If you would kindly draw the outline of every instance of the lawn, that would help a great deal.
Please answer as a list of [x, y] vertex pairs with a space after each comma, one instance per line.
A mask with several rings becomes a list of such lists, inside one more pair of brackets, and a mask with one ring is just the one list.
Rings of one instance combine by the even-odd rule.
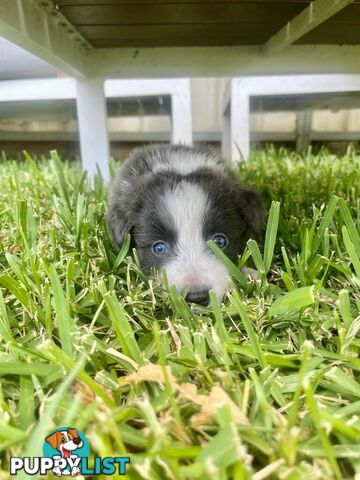
[[[270, 213], [262, 242], [250, 241], [238, 264], [229, 266], [234, 279], [225, 302], [220, 306], [213, 297], [212, 308], [191, 308], [171, 289], [166, 291], [155, 280], [148, 282], [141, 272], [136, 255], [125, 244], [119, 253], [113, 249], [105, 224], [107, 189], [97, 177], [94, 192], [88, 189], [78, 163], [63, 162], [53, 151], [50, 159], [35, 160], [25, 154], [23, 162], [0, 158], [0, 473], [0, 479], [8, 478], [10, 456], [41, 456], [44, 437], [56, 426], [72, 426], [84, 432], [96, 457], [130, 455], [131, 461], [127, 479], [215, 479], [289, 479], [360, 479], [360, 339], [360, 156], [352, 149], [340, 158], [323, 151], [300, 156], [284, 150], [259, 152], [238, 168], [240, 176], [259, 190]], [[244, 278], [238, 266], [246, 265], [258, 268], [260, 279], [251, 283]]]

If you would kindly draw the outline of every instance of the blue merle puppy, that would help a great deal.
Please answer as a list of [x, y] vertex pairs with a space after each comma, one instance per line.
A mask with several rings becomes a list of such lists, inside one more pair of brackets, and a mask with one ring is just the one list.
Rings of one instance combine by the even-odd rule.
[[186, 301], [206, 305], [209, 301], [209, 290], [214, 290], [218, 298], [222, 299], [229, 280], [229, 273], [221, 261], [212, 253], [206, 242], [210, 239], [234, 262], [244, 248], [248, 239], [256, 237], [262, 228], [264, 212], [261, 200], [256, 193], [242, 184], [228, 165], [213, 153], [208, 152], [185, 146], [153, 145], [134, 150], [119, 171], [111, 187], [108, 215], [108, 227], [117, 246], [121, 245], [126, 234], [130, 233], [145, 273], [150, 274], [152, 266], [159, 272], [164, 268], [170, 285], [175, 285], [179, 292], [186, 292]]

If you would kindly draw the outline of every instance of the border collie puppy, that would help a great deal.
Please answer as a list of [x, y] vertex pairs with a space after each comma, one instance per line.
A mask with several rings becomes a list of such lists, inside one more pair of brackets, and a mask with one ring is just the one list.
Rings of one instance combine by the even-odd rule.
[[205, 242], [211, 239], [234, 262], [244, 248], [248, 239], [259, 234], [263, 223], [264, 213], [262, 204], [257, 194], [242, 184], [232, 170], [214, 154], [184, 146], [152, 145], [134, 150], [119, 171], [111, 187], [108, 215], [108, 225], [114, 241], [118, 247], [122, 244], [125, 234], [131, 233], [133, 243], [137, 250], [144, 273], [149, 274], [153, 266], [159, 271], [164, 268], [170, 285], [175, 285], [179, 292], [186, 291], [186, 301], [206, 305], [209, 301], [209, 290], [214, 290], [220, 301], [223, 297], [229, 278], [229, 273], [224, 265], [212, 252]]

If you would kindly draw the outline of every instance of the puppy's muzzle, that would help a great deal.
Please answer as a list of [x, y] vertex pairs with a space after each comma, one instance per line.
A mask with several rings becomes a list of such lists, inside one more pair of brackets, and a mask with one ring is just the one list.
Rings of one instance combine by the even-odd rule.
[[204, 289], [205, 290], [193, 291], [189, 292], [186, 296], [185, 298], [188, 303], [195, 303], [201, 305], [207, 306], [209, 302], [209, 291]]

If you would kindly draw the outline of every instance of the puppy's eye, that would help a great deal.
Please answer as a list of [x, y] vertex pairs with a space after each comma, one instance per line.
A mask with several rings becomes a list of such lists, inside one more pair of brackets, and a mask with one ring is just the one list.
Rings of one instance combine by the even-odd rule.
[[224, 250], [229, 245], [229, 241], [226, 235], [219, 233], [214, 235], [213, 234], [212, 240], [220, 249]]
[[168, 252], [168, 248], [166, 244], [165, 243], [161, 241], [156, 241], [152, 246], [152, 251], [157, 255], [164, 255]]

